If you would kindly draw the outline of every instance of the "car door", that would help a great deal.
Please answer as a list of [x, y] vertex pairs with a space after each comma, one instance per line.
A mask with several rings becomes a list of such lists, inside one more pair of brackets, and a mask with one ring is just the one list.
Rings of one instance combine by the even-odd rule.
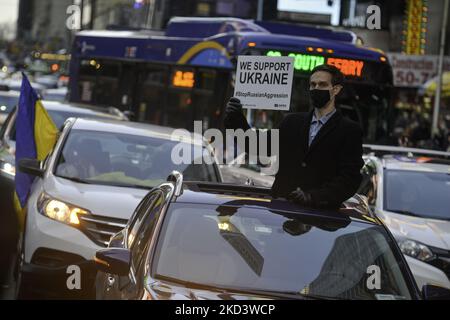
[[159, 190], [154, 194], [154, 198], [151, 204], [147, 207], [146, 212], [133, 243], [130, 248], [132, 257], [131, 273], [134, 274], [135, 282], [131, 294], [128, 298], [136, 299], [143, 295], [142, 294], [144, 289], [145, 267], [145, 263], [148, 251], [155, 234], [156, 227], [164, 209], [165, 197], [165, 193]]
[[105, 286], [101, 289], [104, 294], [104, 298], [109, 299], [137, 299], [143, 289], [143, 264], [144, 258], [148, 249], [159, 218], [160, 218], [165, 198], [164, 192], [157, 188], [144, 198], [137, 208], [130, 223], [125, 232], [124, 246], [131, 250], [132, 262], [130, 272], [128, 276], [105, 275]]

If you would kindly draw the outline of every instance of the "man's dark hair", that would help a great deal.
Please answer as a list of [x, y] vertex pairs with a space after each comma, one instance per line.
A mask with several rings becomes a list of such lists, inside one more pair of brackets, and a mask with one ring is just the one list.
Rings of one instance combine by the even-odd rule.
[[332, 76], [331, 81], [333, 85], [343, 85], [344, 80], [344, 76], [340, 70], [334, 66], [325, 64], [324, 64], [317, 66], [312, 70], [311, 75], [315, 73], [316, 72], [321, 71], [329, 73]]

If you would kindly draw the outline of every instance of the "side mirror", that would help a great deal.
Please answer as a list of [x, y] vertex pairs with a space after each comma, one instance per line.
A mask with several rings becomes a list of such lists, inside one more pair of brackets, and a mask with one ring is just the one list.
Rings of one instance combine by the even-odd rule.
[[95, 258], [95, 263], [97, 270], [116, 275], [123, 276], [128, 276], [131, 266], [131, 251], [127, 249], [121, 248], [109, 248], [105, 249], [97, 250]]
[[19, 159], [18, 167], [19, 171], [28, 174], [39, 177], [43, 177], [44, 173], [44, 169], [41, 166], [41, 162], [36, 159], [33, 159], [25, 158], [20, 160]]
[[422, 296], [424, 300], [450, 300], [450, 289], [442, 287], [427, 284], [422, 287]]

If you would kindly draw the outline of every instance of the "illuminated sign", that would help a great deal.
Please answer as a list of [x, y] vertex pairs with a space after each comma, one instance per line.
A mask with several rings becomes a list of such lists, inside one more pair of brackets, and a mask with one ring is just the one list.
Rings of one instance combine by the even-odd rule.
[[[319, 65], [324, 64], [325, 60], [325, 58], [321, 56], [311, 55], [305, 54], [289, 53], [288, 56], [294, 58], [294, 69], [296, 70], [307, 71], [311, 71], [315, 67]], [[281, 52], [279, 51], [268, 51], [266, 55], [269, 56], [278, 57], [282, 56]]]
[[34, 54], [34, 58], [39, 59], [46, 60], [65, 61], [69, 61], [71, 57], [71, 55], [69, 54], [59, 54], [45, 53], [35, 52]]
[[348, 76], [352, 76], [361, 77], [362, 73], [362, 70], [364, 66], [364, 61], [346, 59], [338, 58], [329, 58], [328, 57], [327, 62], [328, 65], [332, 65], [339, 69], [344, 75]]
[[291, 54], [287, 55], [294, 58], [294, 68], [297, 70], [310, 71], [316, 67], [316, 66], [324, 64], [325, 60], [325, 58], [320, 56], [301, 54], [289, 53]]
[[[362, 77], [362, 74], [364, 66], [364, 61], [341, 58], [327, 57], [316, 55], [303, 54], [295, 53], [290, 53], [286, 55], [294, 58], [294, 69], [297, 71], [304, 71], [309, 72], [313, 70], [316, 66], [324, 64], [332, 65], [339, 69], [345, 76]], [[282, 56], [282, 52], [273, 50], [266, 53], [267, 56]]]
[[172, 82], [173, 86], [180, 87], [193, 88], [194, 86], [194, 73], [190, 71], [176, 71], [173, 77], [173, 81]]
[[414, 55], [425, 54], [425, 49], [427, 28], [428, 16], [427, 0], [408, 0], [406, 6], [403, 35], [402, 46], [403, 44], [403, 52], [407, 54]]

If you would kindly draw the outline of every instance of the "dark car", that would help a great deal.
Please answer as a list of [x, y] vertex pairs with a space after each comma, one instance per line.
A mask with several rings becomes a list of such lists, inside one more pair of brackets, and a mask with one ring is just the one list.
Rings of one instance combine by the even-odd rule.
[[[97, 251], [95, 261], [99, 271], [96, 282], [97, 299], [251, 299], [255, 298], [290, 299], [422, 299], [421, 294], [394, 239], [380, 221], [371, 214], [362, 198], [352, 198], [338, 212], [304, 208], [283, 199], [272, 199], [269, 195], [269, 189], [234, 185], [195, 182], [183, 183], [181, 174], [174, 172], [165, 183], [149, 192], [136, 209], [126, 228], [112, 237], [108, 248]], [[427, 297], [442, 297], [449, 292], [439, 288], [427, 286], [423, 289]]]

